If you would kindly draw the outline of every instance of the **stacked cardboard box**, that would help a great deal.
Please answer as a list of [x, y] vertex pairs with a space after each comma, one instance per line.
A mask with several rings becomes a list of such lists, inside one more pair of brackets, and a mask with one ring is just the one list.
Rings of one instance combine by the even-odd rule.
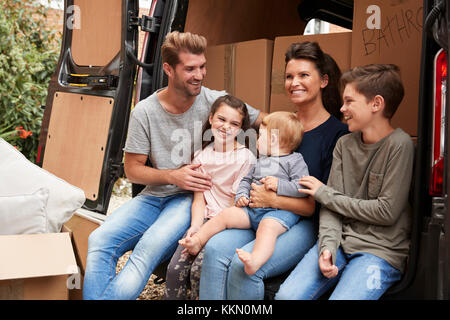
[[[205, 85], [213, 89], [224, 90], [239, 97], [250, 104], [266, 112], [271, 112], [283, 110], [296, 111], [296, 107], [291, 103], [285, 93], [284, 84], [284, 53], [292, 42], [317, 41], [322, 49], [334, 58], [343, 72], [355, 66], [373, 63], [393, 63], [400, 67], [405, 88], [405, 96], [392, 122], [395, 127], [401, 127], [412, 136], [417, 136], [417, 119], [420, 65], [423, 8], [420, 0], [396, 1], [388, 4], [381, 0], [355, 0], [354, 11], [353, 32], [312, 35], [302, 35], [277, 37], [273, 40], [257, 40], [207, 47], [207, 75]], [[377, 5], [380, 9], [380, 27], [374, 30], [367, 22], [375, 18], [367, 9], [371, 5]]]
[[333, 57], [342, 71], [346, 70], [350, 68], [351, 49], [352, 32], [344, 32], [341, 33], [310, 35], [278, 37], [275, 39], [272, 66], [271, 93], [270, 104], [270, 112], [279, 111], [297, 111], [296, 106], [291, 103], [285, 92], [284, 83], [285, 61], [285, 52], [292, 43], [308, 41], [317, 42], [323, 51], [327, 53]]
[[[353, 32], [299, 36], [279, 37], [275, 39], [272, 67], [272, 71], [270, 112], [281, 110], [296, 111], [295, 107], [290, 102], [284, 91], [284, 52], [292, 42], [311, 41], [317, 41], [325, 53], [330, 54], [336, 61], [343, 72], [353, 67], [374, 63], [385, 63], [398, 65], [401, 71], [402, 79], [405, 89], [405, 96], [392, 120], [393, 127], [400, 127], [413, 137], [417, 137], [418, 96], [419, 92], [420, 63], [423, 10], [422, 4], [420, 0], [397, 1], [389, 4], [381, 0], [363, 0], [355, 2], [353, 28]], [[372, 13], [367, 13], [367, 8], [372, 5], [377, 5], [380, 9], [380, 24], [379, 29], [370, 29], [368, 22], [375, 18]]]
[[[400, 127], [412, 136], [417, 136], [418, 106], [420, 70], [420, 60], [422, 44], [423, 4], [421, 0], [394, 1], [369, 0], [354, 1], [354, 13], [351, 60], [351, 67], [373, 63], [386, 63], [398, 65], [401, 71], [402, 79], [405, 89], [405, 96], [392, 120], [393, 126]], [[377, 5], [380, 10], [367, 13], [369, 6]], [[374, 28], [375, 23], [378, 18], [380, 23], [379, 28]]]
[[271, 70], [273, 45], [273, 41], [264, 39], [249, 41], [208, 47], [206, 52], [207, 64], [207, 74], [205, 80], [205, 86], [211, 89], [218, 90], [224, 90], [233, 95], [241, 99], [252, 106], [265, 112], [269, 112]]

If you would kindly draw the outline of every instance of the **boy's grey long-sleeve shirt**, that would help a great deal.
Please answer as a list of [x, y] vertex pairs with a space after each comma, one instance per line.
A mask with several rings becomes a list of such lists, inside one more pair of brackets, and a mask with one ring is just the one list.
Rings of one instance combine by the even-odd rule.
[[384, 259], [394, 267], [403, 272], [410, 245], [410, 226], [411, 216], [408, 198], [412, 176], [414, 149], [413, 143], [409, 135], [399, 128], [375, 144], [364, 144], [360, 132], [351, 133], [339, 139], [334, 150], [332, 166], [327, 185], [320, 186], [314, 197], [322, 205], [320, 213], [319, 242], [319, 255], [326, 249], [331, 251], [334, 264], [337, 250], [340, 245], [346, 254], [350, 254], [358, 252], [370, 253]]
[[258, 181], [268, 176], [273, 176], [278, 178], [278, 185], [277, 194], [282, 196], [295, 197], [306, 197], [306, 194], [298, 192], [298, 189], [303, 187], [297, 182], [301, 177], [309, 175], [308, 168], [301, 154], [296, 152], [291, 153], [291, 154], [283, 156], [260, 156], [254, 166], [250, 169], [248, 174], [241, 180], [235, 197], [235, 201], [242, 197], [250, 198], [251, 183], [262, 184]]

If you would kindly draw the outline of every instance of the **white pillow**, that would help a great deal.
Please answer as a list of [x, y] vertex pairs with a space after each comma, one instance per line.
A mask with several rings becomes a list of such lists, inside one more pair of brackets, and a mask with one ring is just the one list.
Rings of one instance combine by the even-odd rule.
[[30, 194], [43, 187], [48, 188], [49, 194], [46, 211], [47, 211], [47, 233], [55, 233], [60, 232], [62, 225], [71, 218], [75, 211], [81, 207], [85, 201], [85, 195], [83, 191], [34, 164], [27, 159], [16, 149], [4, 140], [0, 138], [0, 196], [12, 196], [20, 194]]
[[12, 196], [0, 196], [0, 235], [29, 234], [46, 233], [47, 229], [47, 222], [46, 207], [49, 195], [49, 191], [48, 188], [41, 188], [32, 194], [28, 194]]

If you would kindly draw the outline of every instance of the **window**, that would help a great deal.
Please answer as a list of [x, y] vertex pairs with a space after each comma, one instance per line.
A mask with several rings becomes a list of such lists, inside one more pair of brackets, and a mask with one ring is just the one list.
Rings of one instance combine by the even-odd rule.
[[311, 19], [306, 26], [304, 31], [304, 35], [319, 34], [323, 34], [330, 33], [330, 23], [317, 19]]

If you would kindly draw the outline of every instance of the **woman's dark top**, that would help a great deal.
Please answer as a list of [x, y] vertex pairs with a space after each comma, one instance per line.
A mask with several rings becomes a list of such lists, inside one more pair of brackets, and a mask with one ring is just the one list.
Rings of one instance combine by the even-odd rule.
[[[327, 183], [333, 157], [333, 151], [337, 141], [341, 136], [349, 133], [347, 125], [343, 123], [331, 114], [328, 120], [312, 130], [305, 132], [301, 143], [296, 152], [301, 153], [305, 161], [308, 166], [309, 174], [317, 178], [325, 184]], [[318, 219], [318, 214], [320, 206], [317, 202], [314, 216]]]

